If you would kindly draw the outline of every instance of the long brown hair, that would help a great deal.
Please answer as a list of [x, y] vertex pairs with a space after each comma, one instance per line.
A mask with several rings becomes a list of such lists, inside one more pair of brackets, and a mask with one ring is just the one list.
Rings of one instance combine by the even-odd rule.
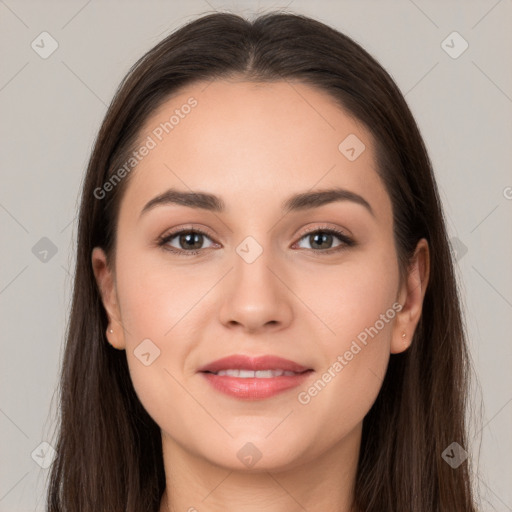
[[106, 341], [107, 317], [100, 298], [91, 263], [92, 248], [101, 246], [113, 262], [118, 209], [129, 175], [100, 200], [95, 193], [128, 160], [144, 122], [170, 95], [194, 81], [234, 77], [263, 82], [294, 80], [313, 86], [329, 94], [372, 133], [376, 144], [378, 169], [392, 202], [395, 240], [401, 271], [405, 272], [419, 238], [427, 238], [431, 254], [431, 270], [422, 313], [411, 347], [405, 353], [393, 354], [378, 398], [365, 418], [355, 489], [354, 510], [369, 512], [475, 512], [468, 460], [454, 470], [442, 457], [442, 453], [453, 441], [467, 449], [465, 410], [470, 366], [452, 258], [432, 167], [422, 137], [401, 92], [386, 71], [367, 52], [347, 36], [315, 20], [301, 15], [273, 12], [250, 21], [230, 13], [206, 14], [169, 35], [135, 63], [121, 84], [109, 108], [95, 142], [83, 187], [79, 218], [74, 293], [61, 374], [57, 454], [51, 469], [47, 500], [48, 512], [67, 511], [137, 512], [158, 511], [165, 483], [160, 429], [140, 403], [132, 385], [124, 351], [114, 350]]

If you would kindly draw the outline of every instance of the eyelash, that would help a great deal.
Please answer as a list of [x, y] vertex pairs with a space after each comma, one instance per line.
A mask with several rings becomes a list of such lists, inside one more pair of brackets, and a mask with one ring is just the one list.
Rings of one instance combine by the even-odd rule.
[[[297, 240], [299, 241], [311, 234], [320, 233], [334, 235], [343, 243], [341, 245], [324, 250], [306, 249], [307, 250], [314, 253], [318, 256], [328, 255], [339, 252], [355, 245], [355, 242], [344, 233], [333, 228], [322, 227], [318, 227], [302, 234], [302, 236]], [[200, 234], [211, 239], [210, 235], [206, 232], [200, 229], [183, 229], [169, 233], [160, 237], [157, 242], [158, 246], [170, 252], [179, 256], [192, 256], [198, 254], [205, 249], [186, 251], [177, 249], [166, 245], [173, 239], [182, 234]]]

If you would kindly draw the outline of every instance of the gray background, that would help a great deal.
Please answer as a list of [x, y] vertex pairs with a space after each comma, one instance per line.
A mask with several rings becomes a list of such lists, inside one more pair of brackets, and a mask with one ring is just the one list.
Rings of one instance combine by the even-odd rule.
[[[472, 451], [478, 468], [482, 510], [512, 511], [512, 375], [512, 273], [511, 269], [512, 159], [512, 0], [448, 1], [407, 0], [383, 1], [257, 1], [121, 2], [117, 1], [45, 2], [0, 0], [1, 67], [0, 72], [1, 165], [0, 214], [2, 245], [0, 273], [0, 301], [2, 326], [0, 408], [0, 511], [44, 511], [44, 495], [48, 470], [39, 466], [51, 460], [51, 450], [41, 442], [52, 442], [56, 403], [52, 398], [57, 382], [71, 291], [77, 202], [81, 182], [96, 133], [117, 86], [135, 60], [178, 26], [202, 13], [225, 10], [249, 16], [278, 7], [310, 15], [347, 33], [377, 58], [396, 80], [416, 117], [434, 163], [453, 247], [456, 252], [473, 362], [477, 376], [472, 393], [475, 418], [471, 424], [471, 445], [465, 448]], [[30, 45], [44, 30], [50, 33], [60, 46], [45, 60]], [[457, 59], [445, 52], [459, 53], [463, 41], [446, 37], [456, 30], [470, 45]]]

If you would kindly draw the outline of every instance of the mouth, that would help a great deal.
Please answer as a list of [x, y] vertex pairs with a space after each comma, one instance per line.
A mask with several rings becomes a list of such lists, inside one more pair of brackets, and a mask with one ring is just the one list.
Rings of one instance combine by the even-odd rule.
[[270, 355], [262, 356], [256, 358], [243, 355], [233, 355], [213, 362], [203, 367], [198, 370], [215, 390], [229, 396], [241, 399], [254, 400], [268, 398], [298, 386], [315, 371], [293, 361]]
[[228, 369], [224, 370], [220, 370], [216, 372], [205, 372], [220, 376], [225, 376], [243, 378], [268, 378], [279, 377], [283, 375], [290, 376], [297, 375], [297, 373], [292, 371], [284, 370], [280, 369], [266, 370], [259, 370], [232, 369]]

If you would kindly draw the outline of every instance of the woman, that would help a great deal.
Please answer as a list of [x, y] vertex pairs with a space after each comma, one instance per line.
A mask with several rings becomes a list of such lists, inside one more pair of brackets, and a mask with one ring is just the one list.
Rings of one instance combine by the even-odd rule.
[[349, 37], [305, 16], [269, 13], [252, 22], [228, 13], [203, 16], [174, 32], [139, 60], [122, 83], [108, 111], [93, 150], [83, 188], [73, 301], [61, 381], [61, 422], [48, 495], [49, 511], [301, 510], [372, 511], [474, 511], [464, 419], [468, 357], [450, 251], [435, 180], [421, 135], [400, 91], [379, 64]]

